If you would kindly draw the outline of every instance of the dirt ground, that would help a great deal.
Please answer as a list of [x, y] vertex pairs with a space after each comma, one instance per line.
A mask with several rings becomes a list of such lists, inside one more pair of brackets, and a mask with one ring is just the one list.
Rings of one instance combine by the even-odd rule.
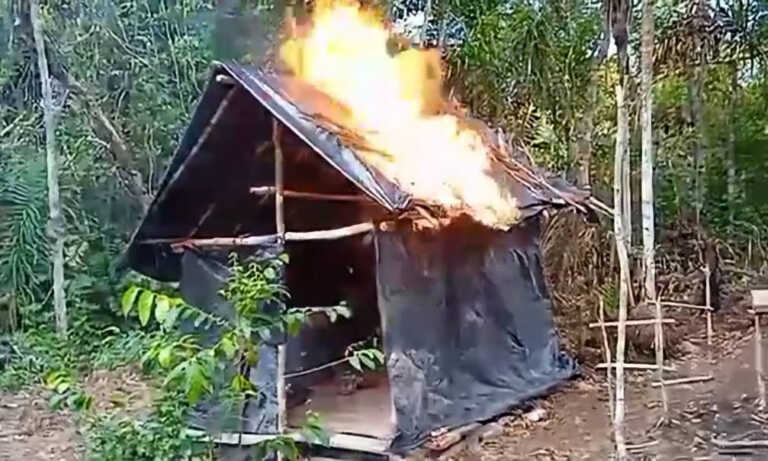
[[[660, 390], [650, 386], [655, 377], [649, 371], [632, 372], [627, 394], [626, 436], [632, 459], [668, 461], [699, 460], [768, 460], [768, 451], [746, 450], [726, 452], [718, 449], [711, 440], [768, 440], [768, 415], [757, 410], [757, 384], [754, 368], [754, 348], [753, 331], [746, 317], [731, 317], [723, 320], [716, 317], [711, 361], [706, 343], [704, 324], [684, 345], [685, 355], [672, 362], [677, 371], [668, 373], [667, 379], [690, 376], [713, 376], [711, 381], [667, 387], [669, 412], [664, 423], [660, 424], [663, 415]], [[473, 453], [463, 452], [457, 460], [535, 460], [539, 461], [608, 460], [613, 457], [613, 451], [605, 374], [587, 371], [585, 378], [572, 383], [536, 405], [547, 413], [539, 422], [532, 422], [523, 417], [506, 417], [499, 420], [505, 430], [501, 436], [483, 443], [481, 451]], [[764, 356], [768, 351], [763, 340]]]
[[[81, 437], [73, 414], [67, 411], [55, 411], [50, 408], [47, 391], [40, 388], [32, 388], [14, 394], [0, 393], [0, 461], [72, 461], [81, 459], [84, 451]], [[135, 414], [145, 411], [150, 406], [152, 399], [150, 388], [134, 367], [123, 367], [113, 370], [99, 370], [90, 375], [82, 384], [84, 390], [93, 396], [93, 410], [101, 412], [108, 411], [117, 411]]]
[[[757, 410], [753, 331], [748, 318], [731, 314], [715, 317], [715, 340], [711, 349], [705, 344], [703, 320], [696, 319], [702, 326], [690, 335], [684, 346], [685, 354], [673, 362], [677, 371], [668, 373], [667, 379], [688, 376], [712, 375], [713, 379], [705, 382], [668, 387], [669, 412], [664, 424], [659, 425], [662, 415], [660, 389], [650, 387], [655, 378], [650, 372], [632, 372], [627, 394], [627, 442], [630, 446], [633, 459], [669, 461], [698, 460], [767, 460], [768, 451], [723, 453], [712, 443], [712, 439], [727, 440], [768, 440], [768, 415]], [[586, 366], [584, 377], [571, 382], [549, 397], [534, 403], [542, 417], [534, 422], [519, 414], [502, 417], [499, 422], [503, 429], [501, 435], [484, 442], [478, 451], [461, 453], [453, 459], [489, 461], [506, 460], [561, 461], [570, 460], [610, 460], [613, 452], [605, 372], [592, 371]], [[0, 460], [69, 461], [81, 458], [83, 449], [73, 416], [67, 412], [51, 411], [43, 391], [26, 391], [13, 394], [0, 394]], [[133, 368], [96, 372], [82, 384], [94, 397], [94, 407], [99, 411], [118, 411], [141, 412], [151, 400], [150, 391]]]

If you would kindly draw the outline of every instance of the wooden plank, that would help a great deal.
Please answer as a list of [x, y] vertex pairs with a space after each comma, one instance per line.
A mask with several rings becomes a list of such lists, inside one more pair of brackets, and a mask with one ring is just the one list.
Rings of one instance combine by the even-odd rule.
[[[334, 433], [330, 433], [328, 447], [342, 449], [379, 454], [386, 454], [390, 444], [390, 440], [380, 439], [370, 437], [348, 434]], [[225, 445], [234, 445], [251, 446], [282, 436], [279, 434], [222, 433], [218, 434], [213, 437], [203, 431], [191, 429], [187, 429], [187, 434], [193, 437], [203, 440]], [[283, 436], [288, 437], [298, 442], [317, 444], [313, 442], [308, 442], [305, 436], [299, 430], [288, 428]]]
[[275, 209], [276, 231], [281, 238], [285, 235], [284, 204], [284, 197], [283, 193], [284, 185], [284, 171], [283, 173], [284, 164], [282, 148], [280, 140], [281, 132], [281, 126], [279, 121], [273, 117], [273, 141], [275, 161]]
[[[638, 319], [634, 320], [627, 320], [625, 323], [626, 326], [634, 326], [649, 325], [658, 323], [658, 319]], [[614, 321], [611, 321], [602, 323], [598, 322], [590, 323], [589, 326], [591, 328], [598, 328], [602, 326], [610, 327], [614, 327], [618, 326], [618, 322]], [[672, 324], [676, 323], [676, 320], [672, 319], [663, 319], [660, 323], [668, 324]]]
[[[625, 363], [624, 366], [625, 369], [648, 370], [654, 370], [654, 371], [658, 369], [655, 364], [647, 364], [629, 363]], [[601, 369], [607, 368], [609, 364], [601, 363], [596, 366], [596, 368]], [[663, 369], [665, 371], [675, 371], [675, 368], [670, 366], [664, 366]], [[611, 364], [611, 368], [615, 368], [617, 364], [615, 362]]]

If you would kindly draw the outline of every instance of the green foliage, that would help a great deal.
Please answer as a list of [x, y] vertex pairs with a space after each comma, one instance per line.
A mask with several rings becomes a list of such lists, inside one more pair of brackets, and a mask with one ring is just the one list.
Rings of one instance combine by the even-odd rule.
[[50, 401], [52, 408], [57, 409], [65, 407], [77, 410], [88, 410], [92, 407], [93, 398], [89, 394], [78, 387], [74, 378], [65, 370], [56, 370], [47, 374], [44, 379], [45, 385], [52, 393]]
[[85, 420], [86, 428], [85, 432], [87, 450], [86, 459], [97, 461], [156, 461], [176, 459], [195, 459], [204, 460], [213, 459], [211, 446], [188, 435], [186, 431], [189, 407], [180, 396], [169, 393], [155, 402], [153, 410], [146, 418], [138, 419], [132, 416], [120, 417], [110, 414], [91, 415]]

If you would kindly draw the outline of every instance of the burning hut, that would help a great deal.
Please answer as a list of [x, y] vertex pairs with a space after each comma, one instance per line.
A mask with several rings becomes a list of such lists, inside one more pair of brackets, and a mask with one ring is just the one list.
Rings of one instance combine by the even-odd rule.
[[[528, 399], [544, 394], [576, 372], [574, 362], [559, 350], [538, 244], [540, 214], [551, 207], [583, 206], [589, 195], [534, 170], [485, 126], [451, 113], [446, 107], [429, 108], [388, 100], [376, 102], [377, 108], [356, 107], [354, 100], [344, 100], [337, 91], [366, 92], [353, 78], [345, 87], [332, 88], [310, 78], [277, 78], [247, 66], [218, 64], [150, 208], [133, 237], [127, 252], [130, 267], [157, 280], [178, 281], [183, 298], [195, 306], [225, 314], [230, 307], [218, 294], [227, 276], [226, 253], [235, 250], [257, 258], [286, 251], [291, 257], [284, 275], [293, 306], [331, 306], [348, 301], [353, 317], [330, 323], [317, 316], [296, 337], [278, 339], [262, 347], [258, 368], [248, 372], [261, 396], [238, 411], [235, 443], [244, 444], [294, 430], [308, 408], [321, 413], [334, 446], [374, 452], [402, 453], [420, 445], [432, 431], [489, 419]], [[386, 359], [385, 371], [366, 373], [359, 388], [340, 392], [332, 368], [314, 369], [343, 356], [346, 346], [374, 335], [380, 330]], [[215, 407], [207, 406], [192, 424], [211, 430]], [[422, 81], [416, 99], [426, 102], [427, 84]], [[384, 120], [377, 111], [396, 111]], [[299, 66], [311, 72], [311, 62]]]

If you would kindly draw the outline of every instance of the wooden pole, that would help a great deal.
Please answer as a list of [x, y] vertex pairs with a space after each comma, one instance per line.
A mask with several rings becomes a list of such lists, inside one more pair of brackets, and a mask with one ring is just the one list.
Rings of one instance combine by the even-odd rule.
[[283, 154], [280, 140], [281, 130], [280, 122], [275, 118], [273, 118], [273, 140], [275, 159], [275, 206], [276, 232], [280, 238], [284, 238], [285, 234], [284, 207], [284, 173]]
[[[656, 325], [660, 321], [655, 318], [653, 319], [645, 319], [627, 320], [624, 324], [627, 326]], [[589, 326], [590, 328], [603, 327], [614, 327], [618, 326], [618, 322], [612, 321], [603, 323], [599, 322], [595, 323], [590, 323]], [[661, 323], [666, 324], [675, 324], [677, 320], [673, 319], [662, 319]]]
[[661, 304], [658, 298], [655, 303], [656, 309], [656, 316], [657, 322], [655, 326], [655, 350], [657, 370], [660, 387], [664, 418], [666, 418], [668, 411], [668, 398], [665, 386], [663, 370], [664, 352], [663, 322]]
[[706, 291], [705, 296], [707, 329], [707, 344], [710, 349], [710, 354], [711, 356], [712, 335], [713, 337], [712, 324], [712, 316], [711, 297], [710, 274], [711, 270], [708, 263], [706, 264], [704, 269], [705, 275], [705, 289]]
[[758, 397], [759, 395], [758, 404], [758, 408], [762, 410], [766, 404], [766, 390], [763, 373], [762, 342], [762, 337], [760, 327], [760, 316], [756, 311], [754, 317], [755, 341], [755, 369], [757, 377]]
[[[366, 202], [374, 203], [369, 197], [361, 195], [327, 194], [319, 193], [283, 190], [284, 197], [314, 200], [341, 201]], [[276, 188], [269, 186], [262, 186], [258, 187], [250, 187], [250, 193], [256, 195], [272, 195], [276, 193]]]
[[[604, 350], [605, 360], [606, 363], [611, 363], [611, 352], [604, 320], [604, 301], [601, 296], [599, 304], [599, 317]], [[612, 423], [614, 420], [614, 407], [613, 409], [614, 402], [612, 382], [612, 375], [610, 367], [606, 367], [606, 375], [608, 392], [609, 402], [609, 413]]]
[[[275, 168], [274, 172], [275, 178], [275, 212], [276, 230], [279, 240], [285, 242], [284, 197], [284, 159], [280, 140], [281, 130], [281, 126], [279, 121], [273, 117], [273, 135], [274, 157]], [[285, 379], [286, 343], [277, 345], [277, 381], [276, 379], [277, 390], [276, 394], [278, 403], [278, 433], [284, 433], [287, 426], [287, 401], [285, 391], [286, 386]]]

